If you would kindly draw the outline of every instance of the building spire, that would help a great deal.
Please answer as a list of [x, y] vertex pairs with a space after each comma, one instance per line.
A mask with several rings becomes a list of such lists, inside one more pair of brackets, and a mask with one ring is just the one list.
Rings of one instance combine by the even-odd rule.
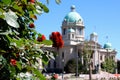
[[75, 11], [75, 5], [72, 5], [71, 8], [71, 12]]

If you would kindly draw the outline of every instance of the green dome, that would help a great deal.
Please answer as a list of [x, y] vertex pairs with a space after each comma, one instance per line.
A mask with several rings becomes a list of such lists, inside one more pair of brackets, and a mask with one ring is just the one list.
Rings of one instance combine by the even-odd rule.
[[73, 34], [75, 31], [75, 30], [71, 28], [72, 29], [68, 29], [67, 32], [70, 33], [72, 32]]
[[104, 49], [112, 49], [112, 47], [111, 43], [107, 42], [109, 43], [105, 43], [104, 45]]
[[71, 6], [71, 12], [70, 12], [65, 16], [64, 20], [68, 22], [74, 22], [83, 21], [82, 17], [79, 15], [80, 14], [75, 11], [75, 6], [73, 6], [75, 5]]
[[92, 33], [91, 34], [91, 35], [96, 36], [98, 35], [96, 34], [98, 33], [94, 32]]

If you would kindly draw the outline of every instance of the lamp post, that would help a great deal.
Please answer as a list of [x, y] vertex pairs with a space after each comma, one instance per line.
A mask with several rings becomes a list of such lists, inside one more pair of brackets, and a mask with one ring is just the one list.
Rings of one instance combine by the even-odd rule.
[[78, 46], [76, 44], [76, 80], [77, 80], [79, 74], [78, 73]]
[[63, 63], [62, 72], [62, 80], [64, 80], [64, 58], [62, 58], [62, 65]]
[[77, 52], [77, 56], [76, 60], [77, 58], [76, 63], [77, 63], [76, 66], [76, 79], [78, 76], [78, 54]]

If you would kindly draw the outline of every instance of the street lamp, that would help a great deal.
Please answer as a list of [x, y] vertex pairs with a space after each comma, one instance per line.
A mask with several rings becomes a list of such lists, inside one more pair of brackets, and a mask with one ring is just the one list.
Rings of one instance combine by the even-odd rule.
[[76, 68], [76, 79], [78, 76], [78, 54], [77, 52], [77, 56], [76, 60], [77, 58], [76, 63], [77, 63]]
[[64, 80], [64, 57], [62, 57], [62, 65], [63, 63], [62, 70], [62, 80]]

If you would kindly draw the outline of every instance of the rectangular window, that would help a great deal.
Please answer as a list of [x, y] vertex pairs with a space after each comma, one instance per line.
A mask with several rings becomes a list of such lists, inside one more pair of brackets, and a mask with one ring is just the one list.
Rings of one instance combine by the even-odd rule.
[[70, 34], [68, 34], [68, 39], [70, 39]]
[[63, 31], [63, 35], [67, 34], [66, 33], [66, 29], [64, 27]]
[[72, 34], [72, 38], [74, 39], [74, 34]]
[[79, 31], [79, 35], [82, 35], [82, 29], [80, 27]]
[[100, 57], [100, 60], [102, 60], [102, 54]]
[[64, 59], [64, 52], [62, 52], [62, 59]]

